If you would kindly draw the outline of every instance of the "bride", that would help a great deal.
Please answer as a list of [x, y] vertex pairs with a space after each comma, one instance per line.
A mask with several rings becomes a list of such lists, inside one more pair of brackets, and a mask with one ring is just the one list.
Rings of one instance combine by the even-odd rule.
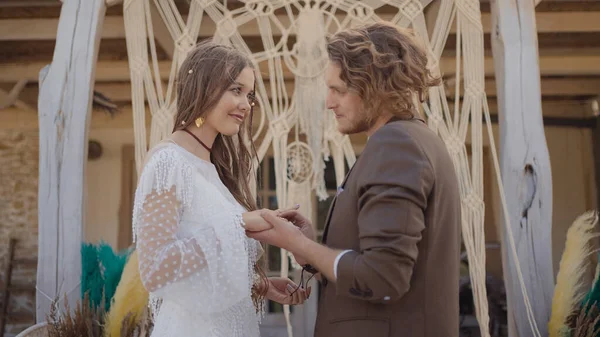
[[177, 93], [177, 112], [172, 136], [152, 149], [148, 155], [136, 190], [133, 220], [142, 283], [151, 295], [155, 318], [152, 336], [247, 337], [259, 337], [258, 323], [264, 298], [284, 304], [302, 304], [310, 293], [310, 289], [295, 291], [297, 287], [291, 280], [282, 278], [266, 278], [257, 261], [263, 252], [260, 243], [245, 236], [245, 231], [258, 231], [270, 228], [260, 215], [249, 186], [251, 163], [254, 158], [246, 144], [250, 143], [253, 111], [255, 74], [249, 59], [233, 48], [204, 41], [190, 51], [178, 74]]

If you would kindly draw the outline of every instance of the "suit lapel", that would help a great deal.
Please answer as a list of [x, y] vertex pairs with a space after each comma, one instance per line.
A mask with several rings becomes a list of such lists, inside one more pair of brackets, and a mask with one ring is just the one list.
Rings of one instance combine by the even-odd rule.
[[329, 226], [331, 220], [331, 216], [337, 200], [338, 195], [341, 193], [340, 188], [343, 192], [343, 189], [350, 175], [350, 174], [356, 165], [356, 161], [346, 175], [342, 183], [338, 189], [330, 207], [327, 216], [325, 225], [322, 239], [322, 243], [325, 244], [326, 242]]

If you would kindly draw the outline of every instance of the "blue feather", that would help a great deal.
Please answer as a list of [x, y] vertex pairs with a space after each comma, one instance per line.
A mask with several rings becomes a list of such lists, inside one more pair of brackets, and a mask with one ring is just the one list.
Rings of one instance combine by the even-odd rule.
[[96, 245], [89, 243], [82, 243], [81, 251], [82, 265], [81, 288], [81, 299], [87, 291], [91, 308], [97, 308], [102, 305], [105, 311], [109, 311], [111, 302], [119, 282], [128, 257], [132, 249], [127, 249], [117, 253], [113, 250], [111, 246], [102, 240], [100, 243]]

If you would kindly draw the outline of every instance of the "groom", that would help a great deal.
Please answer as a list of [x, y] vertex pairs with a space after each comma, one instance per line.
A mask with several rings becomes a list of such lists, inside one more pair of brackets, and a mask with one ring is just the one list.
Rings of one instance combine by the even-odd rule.
[[335, 113], [339, 131], [345, 134], [364, 133], [369, 137], [366, 147], [340, 187], [329, 212], [321, 245], [317, 243], [310, 222], [296, 211], [285, 211], [277, 217], [264, 212], [263, 217], [274, 226], [270, 229], [248, 235], [263, 242], [278, 246], [292, 252], [300, 264], [313, 273], [319, 273], [322, 283], [315, 333], [316, 337], [364, 336], [431, 337], [458, 337], [459, 302], [460, 202], [457, 179], [451, 159], [443, 143], [417, 115], [412, 97], [422, 99], [429, 87], [439, 84], [439, 79], [432, 79], [428, 70], [426, 53], [416, 42], [411, 34], [383, 22], [341, 32], [332, 37], [327, 45], [330, 62], [326, 70], [327, 94], [327, 107]]

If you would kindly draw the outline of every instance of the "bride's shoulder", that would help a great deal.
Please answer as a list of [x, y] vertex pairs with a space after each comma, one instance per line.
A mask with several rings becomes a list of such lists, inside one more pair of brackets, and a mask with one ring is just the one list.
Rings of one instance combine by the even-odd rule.
[[144, 158], [144, 162], [143, 166], [144, 170], [151, 168], [155, 169], [160, 167], [162, 169], [178, 169], [186, 167], [190, 165], [186, 161], [184, 156], [176, 148], [177, 145], [170, 142], [160, 142], [147, 152]]

